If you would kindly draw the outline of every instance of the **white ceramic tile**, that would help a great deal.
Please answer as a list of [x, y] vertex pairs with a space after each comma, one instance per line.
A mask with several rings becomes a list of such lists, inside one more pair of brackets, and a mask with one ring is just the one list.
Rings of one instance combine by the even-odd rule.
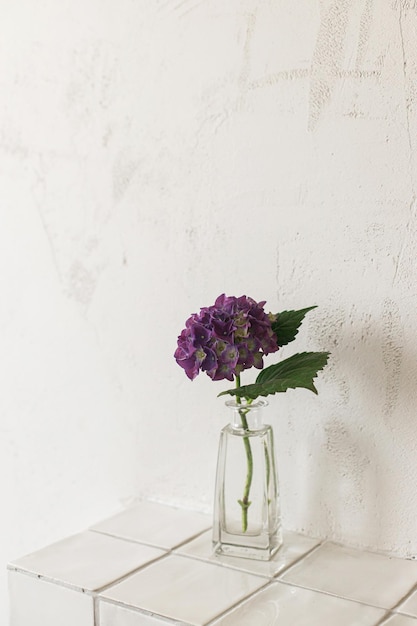
[[402, 615], [394, 615], [387, 620], [383, 622], [381, 626], [417, 626], [417, 620], [411, 617]]
[[397, 610], [402, 613], [412, 616], [417, 617], [417, 591], [414, 591], [403, 603], [398, 606]]
[[417, 582], [417, 562], [395, 558], [348, 548], [328, 542], [318, 548], [284, 573], [282, 578], [288, 582], [370, 604], [384, 608], [390, 608], [397, 604]]
[[9, 570], [10, 626], [94, 626], [94, 617], [93, 596], [77, 591], [52, 583], [44, 581], [32, 576]]
[[192, 538], [209, 528], [212, 523], [211, 517], [200, 513], [179, 509], [153, 502], [141, 502], [141, 503], [91, 527], [93, 530], [128, 539], [149, 544], [166, 549], [171, 549]]
[[268, 580], [250, 574], [194, 559], [176, 555], [170, 555], [104, 591], [102, 597], [167, 617], [198, 626], [204, 625], [264, 585]]
[[277, 582], [273, 582], [265, 589], [260, 592], [227, 615], [214, 623], [219, 626], [375, 626], [386, 615], [384, 610], [313, 591], [305, 589], [294, 587]]
[[13, 561], [11, 566], [26, 571], [82, 589], [93, 591], [97, 590], [109, 584], [164, 554], [162, 550], [89, 531], [72, 536], [29, 555]]
[[318, 541], [298, 534], [293, 532], [285, 531], [283, 545], [270, 561], [264, 561], [220, 555], [214, 555], [212, 547], [212, 530], [185, 544], [176, 550], [177, 553], [187, 555], [232, 567], [237, 569], [264, 576], [271, 577], [276, 575], [314, 547], [319, 543]]
[[168, 620], [152, 615], [145, 615], [135, 610], [101, 601], [99, 609], [99, 626], [171, 626], [182, 623], [175, 621]]

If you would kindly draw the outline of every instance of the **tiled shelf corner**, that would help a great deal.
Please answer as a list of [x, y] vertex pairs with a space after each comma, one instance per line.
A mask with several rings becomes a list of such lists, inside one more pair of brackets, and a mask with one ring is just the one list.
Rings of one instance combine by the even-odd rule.
[[11, 626], [292, 626], [321, 626], [329, 624], [340, 626], [417, 626], [417, 562], [352, 549], [327, 541], [322, 542], [291, 532], [284, 532], [284, 544], [270, 562], [212, 555], [210, 525], [212, 520], [205, 515], [151, 502], [143, 502], [81, 532], [8, 564], [11, 606]]
[[145, 545], [125, 541], [121, 539], [88, 531], [84, 531], [9, 563], [9, 590], [11, 610], [11, 626], [54, 626], [68, 623], [68, 626], [95, 626], [95, 597], [98, 591], [164, 555], [165, 551]]
[[22, 572], [33, 574], [57, 583], [72, 587], [80, 591], [95, 592], [134, 571], [147, 563], [159, 558], [165, 554], [163, 550], [88, 531], [85, 531], [53, 544], [34, 553], [13, 561], [9, 567]]

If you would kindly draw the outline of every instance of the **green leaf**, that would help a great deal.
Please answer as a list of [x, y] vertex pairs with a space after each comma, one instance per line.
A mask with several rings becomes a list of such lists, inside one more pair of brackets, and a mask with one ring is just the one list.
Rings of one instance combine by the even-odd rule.
[[316, 305], [310, 307], [295, 311], [294, 310], [286, 311], [277, 314], [275, 321], [272, 322], [272, 329], [277, 337], [277, 342], [280, 347], [286, 345], [295, 339], [299, 328], [307, 312], [308, 312], [317, 307]]
[[219, 396], [228, 395], [243, 397], [249, 399], [255, 399], [259, 396], [266, 396], [286, 391], [290, 388], [305, 388], [317, 394], [318, 393], [313, 381], [319, 371], [327, 364], [329, 352], [305, 352], [296, 354], [284, 360], [279, 363], [268, 367], [261, 371], [254, 384], [239, 387], [239, 388], [228, 390], [220, 393]]

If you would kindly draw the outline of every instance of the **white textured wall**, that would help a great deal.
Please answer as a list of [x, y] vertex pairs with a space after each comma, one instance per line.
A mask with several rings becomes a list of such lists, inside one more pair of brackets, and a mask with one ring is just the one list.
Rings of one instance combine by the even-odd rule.
[[222, 293], [267, 299], [271, 311], [319, 304], [286, 354], [299, 349], [330, 349], [332, 362], [318, 382], [318, 398], [301, 389], [273, 399], [270, 411], [276, 434], [285, 526], [400, 555], [417, 555], [417, 384], [416, 279], [417, 9], [414, 0], [182, 0], [2, 0], [0, 32], [0, 355], [0, 465], [3, 508], [0, 555], [1, 563], [80, 529], [140, 495], [207, 509], [211, 506], [218, 432], [226, 418], [216, 394], [226, 386], [205, 377], [190, 383], [172, 359], [176, 338], [187, 316]]

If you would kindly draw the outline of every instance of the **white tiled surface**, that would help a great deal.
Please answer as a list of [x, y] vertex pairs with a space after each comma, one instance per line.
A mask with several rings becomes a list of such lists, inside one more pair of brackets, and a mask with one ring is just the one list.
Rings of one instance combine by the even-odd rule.
[[212, 535], [211, 530], [175, 550], [176, 553], [183, 554], [208, 561], [223, 564], [223, 565], [256, 574], [269, 577], [275, 576], [308, 552], [318, 545], [319, 541], [291, 532], [284, 532], [284, 543], [281, 548], [270, 561], [260, 561], [221, 555], [214, 555], [212, 548]]
[[209, 528], [212, 522], [211, 517], [203, 514], [174, 508], [152, 502], [143, 502], [93, 526], [91, 530], [102, 532], [118, 537], [151, 545], [166, 549], [171, 549], [191, 539]]
[[333, 543], [327, 542], [313, 552], [283, 575], [283, 579], [290, 583], [373, 605], [387, 609], [393, 607], [413, 588], [417, 581], [417, 562], [413, 561], [387, 557], [382, 555], [350, 549]]
[[164, 554], [162, 550], [143, 545], [129, 542], [97, 533], [87, 531], [72, 536], [36, 552], [12, 562], [11, 566], [50, 579], [88, 591], [95, 591], [109, 584]]
[[285, 626], [373, 626], [384, 617], [385, 611], [380, 609], [305, 589], [274, 582], [266, 589], [261, 592], [225, 617], [224, 617], [214, 623], [219, 626], [270, 626], [274, 625]]
[[93, 528], [15, 561], [9, 565], [11, 612], [10, 626], [162, 626], [178, 624], [188, 626], [417, 626], [417, 562], [399, 559], [348, 548], [329, 542], [318, 545], [317, 541], [291, 532], [284, 533], [284, 545], [270, 562], [211, 555], [211, 533], [205, 531], [211, 520], [206, 516], [153, 503], [143, 503], [130, 510], [97, 524]]
[[169, 555], [164, 559], [148, 567], [107, 590], [102, 596], [131, 606], [198, 626], [203, 626], [229, 608], [266, 584], [269, 580], [239, 571], [177, 555]]

